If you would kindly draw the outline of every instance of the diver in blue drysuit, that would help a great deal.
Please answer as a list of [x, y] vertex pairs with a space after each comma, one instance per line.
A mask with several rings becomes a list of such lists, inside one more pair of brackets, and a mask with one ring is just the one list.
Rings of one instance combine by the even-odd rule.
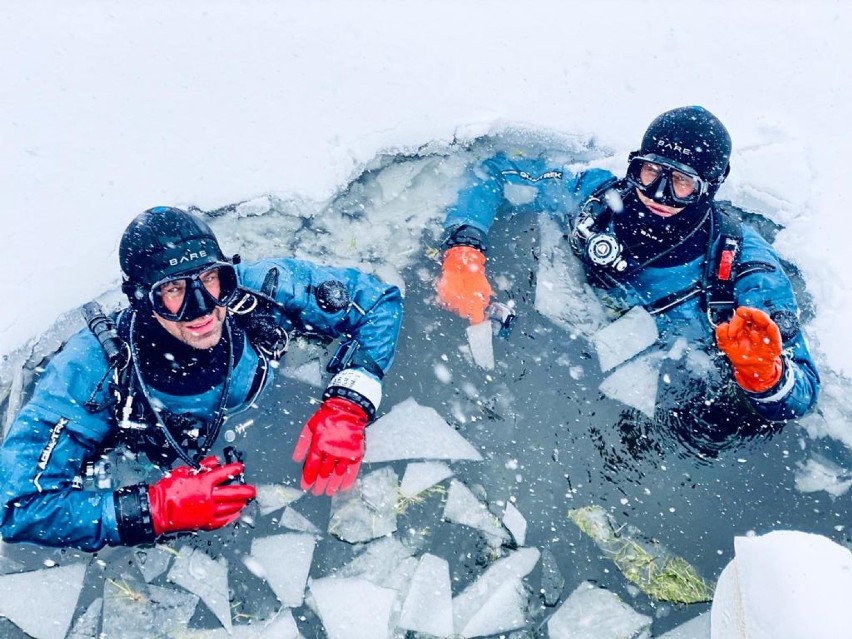
[[[761, 418], [776, 423], [803, 415], [816, 404], [820, 385], [819, 375], [799, 326], [799, 310], [791, 284], [773, 248], [752, 228], [722, 215], [713, 198], [729, 171], [730, 137], [721, 122], [702, 107], [684, 107], [661, 114], [649, 127], [639, 151], [632, 153], [626, 177], [619, 180], [608, 171], [595, 169], [574, 173], [564, 167], [553, 167], [540, 158], [510, 157], [503, 152], [470, 169], [456, 203], [448, 209], [442, 273], [436, 289], [442, 306], [474, 322], [483, 321], [492, 291], [486, 275], [487, 235], [498, 213], [526, 210], [545, 211], [564, 220], [574, 249], [604, 305], [620, 315], [638, 304], [655, 316], [663, 342], [680, 336], [716, 357], [726, 379], [733, 377], [747, 405]], [[503, 190], [515, 184], [535, 191], [531, 203], [513, 207]]]
[[[241, 461], [224, 462], [209, 454], [224, 419], [248, 406], [270, 383], [274, 360], [282, 355], [291, 329], [345, 340], [337, 352], [342, 355], [319, 408], [304, 428], [296, 449], [304, 463], [301, 486], [330, 494], [350, 488], [357, 475], [364, 449], [364, 428], [374, 417], [381, 398], [382, 377], [392, 363], [402, 319], [401, 291], [355, 269], [338, 269], [292, 259], [267, 259], [247, 264], [225, 258], [211, 229], [200, 219], [176, 208], [160, 207], [144, 212], [131, 223], [121, 240], [120, 257], [131, 307], [117, 314], [115, 333], [104, 332], [105, 316], [96, 317], [53, 358], [38, 381], [32, 397], [17, 416], [0, 448], [1, 487], [0, 533], [6, 542], [24, 541], [95, 551], [104, 545], [150, 543], [162, 534], [218, 528], [234, 521], [256, 492]], [[152, 485], [124, 486], [114, 491], [82, 490], [85, 465], [115, 440], [128, 443], [167, 471], [175, 460], [184, 462]], [[249, 484], [233, 481], [244, 475]]]

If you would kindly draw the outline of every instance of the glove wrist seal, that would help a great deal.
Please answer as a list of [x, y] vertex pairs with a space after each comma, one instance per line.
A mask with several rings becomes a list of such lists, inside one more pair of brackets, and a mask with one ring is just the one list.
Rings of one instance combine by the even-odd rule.
[[322, 396], [323, 400], [335, 397], [346, 399], [353, 402], [365, 411], [370, 421], [373, 420], [381, 402], [382, 386], [380, 382], [366, 372], [353, 368], [342, 371], [334, 376]]
[[113, 493], [118, 533], [122, 543], [128, 545], [135, 545], [155, 542], [156, 537], [148, 492], [148, 486], [144, 484], [130, 486], [120, 488]]

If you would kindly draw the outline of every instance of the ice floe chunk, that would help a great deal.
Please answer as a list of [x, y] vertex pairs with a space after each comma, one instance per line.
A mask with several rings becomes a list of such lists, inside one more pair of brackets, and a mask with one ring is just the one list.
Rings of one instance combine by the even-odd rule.
[[156, 546], [152, 548], [136, 549], [134, 553], [134, 560], [145, 580], [148, 584], [161, 574], [165, 572], [174, 556], [174, 552], [162, 546]]
[[650, 418], [654, 418], [660, 370], [662, 362], [665, 358], [665, 354], [658, 352], [652, 352], [641, 356], [623, 365], [607, 377], [600, 385], [600, 391], [607, 396], [639, 410]]
[[453, 599], [453, 612], [455, 632], [465, 637], [472, 637], [494, 634], [519, 628], [525, 625], [528, 596], [522, 579], [532, 571], [539, 558], [539, 551], [534, 548], [523, 548], [496, 562], [485, 571], [479, 578]]
[[457, 432], [432, 408], [419, 405], [413, 398], [409, 398], [397, 405], [367, 429], [365, 462], [370, 463], [408, 459], [459, 460], [468, 460], [481, 461], [482, 457], [476, 449]]
[[294, 608], [300, 606], [303, 601], [305, 588], [317, 539], [313, 535], [301, 533], [286, 533], [253, 539], [251, 549], [251, 557], [257, 561], [263, 569], [263, 576], [279, 600], [285, 607]]
[[527, 523], [524, 517], [512, 502], [507, 502], [502, 521], [503, 525], [509, 530], [517, 545], [524, 546], [527, 527]]
[[201, 550], [187, 546], [182, 546], [167, 577], [169, 581], [177, 584], [199, 597], [229, 632], [232, 627], [232, 623], [229, 600], [228, 569], [227, 561], [223, 558], [215, 560]]
[[304, 494], [301, 490], [281, 484], [261, 484], [256, 486], [257, 494], [256, 500], [260, 509], [261, 515], [264, 516], [283, 508], [298, 499]]
[[7, 618], [28, 634], [39, 639], [63, 639], [68, 632], [83, 583], [87, 566], [84, 562], [70, 565], [35, 571], [0, 576], [0, 615]]
[[485, 534], [491, 546], [498, 547], [509, 540], [509, 534], [502, 526], [496, 516], [489, 511], [486, 505], [477, 498], [466, 485], [457, 480], [451, 480], [443, 515], [444, 520], [454, 523], [462, 524], [479, 530]]
[[440, 462], [415, 462], [407, 465], [403, 478], [400, 485], [400, 493], [407, 497], [414, 497], [429, 488], [453, 475], [453, 471], [445, 464]]
[[475, 363], [480, 367], [487, 370], [492, 370], [494, 367], [493, 335], [490, 319], [479, 323], [473, 324], [466, 329], [468, 344]]
[[279, 526], [302, 532], [318, 535], [320, 531], [312, 522], [298, 512], [293, 507], [289, 506], [284, 509], [280, 520]]
[[309, 588], [328, 639], [387, 639], [390, 634], [390, 617], [397, 591], [377, 586], [365, 579], [354, 577], [328, 577], [311, 581]]
[[551, 551], [545, 549], [541, 551], [541, 587], [540, 591], [543, 597], [545, 605], [550, 606], [554, 606], [559, 600], [565, 584], [564, 578], [559, 568], [557, 560]]
[[705, 611], [689, 621], [661, 635], [658, 639], [711, 639], [711, 617], [709, 613]]
[[104, 584], [104, 599], [102, 633], [104, 637], [120, 637], [124, 639], [145, 639], [162, 636], [176, 636], [184, 632], [195, 611], [199, 598], [192, 593], [128, 580], [108, 580]]
[[333, 496], [331, 505], [332, 511], [327, 532], [343, 540], [352, 543], [364, 542], [391, 534], [397, 529], [396, 514], [396, 505], [398, 494], [398, 478], [392, 468], [385, 467], [359, 478], [351, 490], [337, 493]]
[[640, 353], [656, 342], [659, 337], [656, 321], [643, 307], [635, 306], [619, 318], [601, 329], [593, 336], [592, 341], [596, 349], [602, 371], [606, 372]]
[[284, 377], [301, 382], [316, 388], [320, 388], [324, 387], [323, 375], [320, 362], [319, 360], [315, 359], [296, 366], [289, 366], [281, 368], [281, 372]]
[[597, 587], [588, 582], [582, 582], [572, 593], [548, 621], [547, 626], [550, 639], [632, 639], [640, 637], [646, 637], [653, 619], [635, 611], [612, 592]]
[[852, 552], [823, 536], [795, 531], [775, 531], [765, 535], [752, 537], [735, 537], [735, 557], [724, 570], [718, 581], [711, 610], [711, 639], [768, 639], [778, 637], [793, 639], [848, 636], [852, 623], [852, 608], [849, 604], [852, 591]]

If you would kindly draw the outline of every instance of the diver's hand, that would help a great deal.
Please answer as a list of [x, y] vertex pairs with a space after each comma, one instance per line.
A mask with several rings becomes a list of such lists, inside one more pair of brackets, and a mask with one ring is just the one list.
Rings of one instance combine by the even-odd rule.
[[493, 291], [487, 279], [485, 270], [486, 258], [483, 252], [470, 246], [455, 246], [445, 250], [441, 276], [437, 284], [438, 299], [443, 307], [474, 323], [485, 321], [485, 311]]
[[765, 392], [777, 384], [783, 372], [783, 365], [781, 357], [782, 347], [782, 340], [779, 327], [764, 311], [749, 307], [738, 307], [730, 322], [720, 323], [716, 328], [716, 338], [720, 349], [728, 356], [734, 369], [734, 375], [738, 384], [747, 391], [755, 393]]

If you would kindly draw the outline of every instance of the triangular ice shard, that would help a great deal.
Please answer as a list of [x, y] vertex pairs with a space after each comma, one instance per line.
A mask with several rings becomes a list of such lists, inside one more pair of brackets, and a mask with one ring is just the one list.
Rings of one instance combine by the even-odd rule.
[[364, 461], [369, 463], [407, 459], [483, 460], [478, 451], [451, 427], [434, 409], [419, 405], [412, 397], [393, 407], [391, 411], [378, 420], [367, 429], [366, 450]]
[[607, 396], [639, 410], [650, 418], [654, 418], [659, 377], [662, 362], [665, 358], [665, 354], [658, 352], [652, 352], [641, 356], [625, 364], [616, 370], [601, 383], [600, 390]]
[[22, 573], [0, 576], [0, 615], [7, 618], [27, 633], [39, 639], [63, 639], [68, 632], [83, 583], [87, 565], [82, 563], [65, 566]]
[[415, 462], [407, 465], [400, 487], [401, 494], [407, 497], [413, 497], [436, 484], [453, 475], [453, 471], [445, 464], [440, 462]]
[[300, 498], [305, 492], [295, 488], [281, 484], [261, 484], [256, 487], [257, 491], [257, 495], [256, 500], [260, 508], [261, 515], [264, 516], [269, 514], [286, 506]]
[[180, 590], [160, 587], [130, 580], [117, 580], [107, 579], [104, 586], [104, 599], [102, 633], [104, 637], [121, 637], [121, 639], [150, 639], [150, 637], [172, 637], [184, 632], [195, 611], [199, 599], [196, 595]]
[[312, 534], [290, 533], [259, 538], [252, 541], [251, 556], [262, 566], [263, 575], [270, 587], [284, 606], [292, 608], [300, 606], [303, 602], [305, 586], [311, 565], [316, 539]]
[[146, 582], [150, 583], [167, 569], [171, 561], [175, 556], [174, 551], [163, 546], [156, 546], [152, 548], [142, 548], [135, 550], [134, 555], [135, 562], [139, 568]]
[[215, 615], [226, 629], [230, 632], [232, 625], [229, 598], [228, 573], [228, 565], [224, 558], [215, 560], [201, 550], [184, 546], [180, 550], [172, 568], [168, 574], [168, 580], [197, 595]]
[[484, 503], [480, 502], [467, 486], [457, 480], [451, 480], [443, 515], [443, 519], [450, 522], [466, 525], [479, 530], [485, 534], [491, 546], [498, 547], [509, 540], [509, 533], [502, 526], [496, 516], [492, 514]]
[[606, 372], [641, 352], [656, 342], [659, 336], [656, 321], [644, 308], [638, 306], [632, 308], [622, 316], [597, 332], [592, 339], [598, 355], [602, 372]]
[[452, 598], [448, 564], [446, 560], [427, 553], [421, 557], [410, 583], [409, 589], [403, 604], [398, 627], [439, 637], [447, 637], [453, 634], [453, 617]]
[[298, 512], [292, 506], [287, 506], [283, 512], [278, 526], [301, 532], [313, 534], [319, 534], [320, 530], [309, 520]]

